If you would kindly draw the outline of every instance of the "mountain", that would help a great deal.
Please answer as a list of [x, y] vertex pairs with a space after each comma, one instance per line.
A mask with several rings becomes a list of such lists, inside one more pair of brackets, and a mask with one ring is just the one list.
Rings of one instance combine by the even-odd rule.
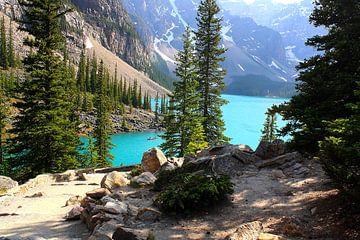
[[225, 10], [230, 12], [233, 15], [243, 17], [249, 17], [255, 20], [256, 23], [270, 28], [280, 33], [285, 47], [287, 60], [290, 64], [295, 65], [307, 58], [312, 56], [317, 53], [314, 49], [305, 45], [306, 40], [310, 37], [317, 35], [322, 35], [326, 33], [325, 29], [315, 27], [308, 21], [314, 7], [312, 1], [308, 0], [298, 1], [291, 4], [286, 4], [276, 3], [275, 1], [263, 0], [256, 0], [251, 3], [244, 1], [240, 1], [220, 0], [221, 5]]
[[[115, 66], [117, 64], [119, 77], [121, 76], [126, 78], [128, 82], [132, 84], [137, 81], [144, 91], [148, 91], [152, 96], [156, 96], [157, 91], [160, 95], [170, 93], [164, 86], [169, 88], [172, 83], [165, 80], [170, 73], [167, 68], [161, 71], [162, 76], [153, 73], [159, 72], [158, 67], [162, 62], [153, 58], [153, 54], [144, 43], [135, 29], [133, 25], [132, 20], [123, 7], [120, 1], [106, 0], [68, 0], [67, 5], [74, 10], [68, 13], [61, 23], [64, 35], [66, 37], [70, 56], [78, 63], [81, 50], [85, 44], [89, 54], [95, 53], [98, 59], [103, 59], [106, 65], [114, 72]], [[18, 4], [17, 0], [0, 0], [0, 14], [5, 16], [6, 19], [20, 19], [23, 12]], [[23, 40], [26, 35], [23, 31], [16, 31], [15, 36], [15, 44], [18, 51], [23, 55], [27, 54], [22, 45]]]
[[[221, 14], [224, 18], [222, 35], [223, 39], [223, 45], [228, 49], [224, 66], [228, 72], [225, 81], [229, 85], [239, 77], [255, 75], [264, 76], [269, 82], [282, 83], [293, 82], [296, 75], [294, 64], [288, 61], [286, 48], [281, 34], [269, 27], [259, 25], [250, 17], [243, 17], [235, 15], [228, 11], [224, 8]], [[123, 5], [132, 19], [136, 29], [145, 43], [158, 55], [165, 60], [170, 69], [174, 69], [174, 56], [178, 50], [182, 48], [182, 35], [187, 25], [189, 25], [196, 30], [196, 17], [199, 0], [123, 0]], [[249, 80], [251, 84], [251, 78]]]

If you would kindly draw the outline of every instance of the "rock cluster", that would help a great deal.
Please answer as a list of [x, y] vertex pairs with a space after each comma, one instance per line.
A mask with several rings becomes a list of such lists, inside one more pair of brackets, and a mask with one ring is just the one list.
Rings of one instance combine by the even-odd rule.
[[152, 233], [150, 230], [152, 225], [157, 223], [162, 218], [162, 213], [157, 209], [153, 207], [153, 202], [156, 193], [148, 191], [156, 180], [156, 178], [152, 172], [161, 172], [162, 166], [171, 164], [174, 168], [182, 165], [183, 160], [173, 158], [168, 161], [164, 154], [158, 149], [154, 148], [144, 154], [142, 165], [142, 169], [147, 170], [138, 176], [131, 177], [128, 173], [113, 171], [105, 175], [102, 180], [99, 188], [92, 190], [94, 191], [87, 192], [85, 197], [74, 196], [67, 201], [66, 205], [74, 205], [74, 207], [64, 218], [69, 221], [81, 219], [92, 232], [90, 239], [151, 239]]
[[[161, 212], [152, 205], [157, 193], [150, 191], [151, 187], [156, 180], [156, 176], [162, 171], [174, 169], [178, 167], [185, 166], [191, 171], [197, 172], [201, 171], [217, 175], [225, 174], [234, 177], [246, 177], [252, 174], [258, 174], [263, 169], [271, 173], [274, 179], [282, 179], [292, 177], [303, 178], [310, 170], [304, 159], [298, 152], [288, 152], [285, 142], [276, 142], [276, 145], [261, 143], [256, 151], [245, 145], [228, 145], [213, 147], [199, 152], [196, 157], [176, 158], [167, 159], [163, 153], [157, 148], [151, 149], [144, 154], [142, 162], [143, 173], [138, 176], [132, 177], [127, 173], [114, 171], [105, 175], [98, 189], [88, 192], [84, 198], [78, 197], [69, 200], [69, 205], [81, 201], [81, 205], [75, 205], [74, 209], [66, 216], [67, 220], [81, 219], [93, 233], [89, 239], [148, 239], [155, 234], [151, 231], [158, 222], [164, 220]], [[253, 222], [242, 225], [225, 239], [282, 239], [279, 236], [263, 233], [261, 222]]]

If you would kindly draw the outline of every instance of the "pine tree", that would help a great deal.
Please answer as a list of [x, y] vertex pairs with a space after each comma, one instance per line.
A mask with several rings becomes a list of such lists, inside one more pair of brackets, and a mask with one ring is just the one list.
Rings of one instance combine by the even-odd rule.
[[85, 151], [84, 158], [84, 162], [82, 163], [82, 167], [89, 168], [94, 168], [98, 167], [97, 160], [98, 162], [98, 154], [94, 141], [93, 137], [90, 135], [88, 135], [87, 140], [88, 138], [86, 153]]
[[202, 128], [202, 116], [196, 111], [199, 109], [200, 99], [199, 95], [196, 90], [198, 86], [198, 83], [196, 77], [196, 68], [194, 52], [194, 47], [192, 43], [191, 30], [188, 26], [185, 33], [184, 32], [183, 41], [184, 49], [178, 53], [176, 58], [177, 62], [177, 66], [175, 73], [180, 80], [173, 84], [175, 85], [172, 98], [171, 114], [174, 119], [170, 122], [170, 126], [168, 128], [165, 122], [166, 132], [166, 137], [165, 141], [169, 140], [171, 133], [173, 134], [171, 142], [175, 142], [176, 146], [170, 146], [172, 145], [166, 142], [164, 152], [176, 152], [176, 156], [184, 156], [184, 154], [195, 154], [196, 150], [202, 146], [206, 146], [208, 145], [204, 138], [204, 132]]
[[14, 47], [13, 32], [12, 21], [10, 21], [9, 33], [8, 46], [8, 56], [7, 54], [8, 62], [9, 66], [13, 68], [14, 67], [16, 66], [15, 56]]
[[5, 22], [5, 17], [3, 17], [0, 24], [1, 24], [0, 35], [1, 40], [0, 45], [0, 54], [1, 52], [0, 59], [0, 63], [3, 68], [6, 69], [8, 68], [8, 57], [7, 44], [7, 40]]
[[25, 45], [35, 47], [37, 51], [27, 56], [24, 63], [28, 76], [19, 90], [21, 99], [16, 106], [20, 109], [20, 113], [17, 117], [12, 132], [15, 136], [11, 142], [10, 156], [12, 156], [11, 163], [12, 170], [17, 179], [26, 179], [42, 173], [61, 172], [65, 170], [78, 167], [78, 147], [80, 143], [77, 133], [77, 122], [71, 121], [72, 111], [72, 104], [65, 89], [68, 82], [64, 74], [66, 66], [60, 56], [55, 52], [60, 52], [64, 45], [65, 41], [60, 31], [60, 18], [65, 15], [67, 11], [64, 7], [63, 2], [58, 0], [29, 0], [18, 2], [25, 9], [24, 17], [21, 23], [24, 30], [34, 37], [26, 39]]
[[86, 65], [85, 72], [86, 72], [85, 76], [86, 90], [88, 92], [92, 92], [91, 85], [91, 67], [90, 60], [89, 56], [87, 56], [86, 61]]
[[282, 135], [288, 135], [292, 136], [291, 146], [297, 150], [317, 154], [319, 150], [319, 141], [323, 141], [329, 134], [327, 130], [327, 122], [335, 121], [337, 119], [348, 118], [352, 113], [350, 109], [346, 107], [349, 103], [354, 103], [356, 99], [353, 90], [357, 88], [356, 81], [359, 81], [360, 69], [360, 46], [359, 42], [360, 34], [359, 14], [360, 10], [359, 1], [355, 0], [344, 1], [318, 0], [315, 3], [315, 8], [310, 18], [311, 22], [316, 26], [320, 26], [328, 29], [328, 34], [321, 36], [316, 36], [308, 39], [307, 44], [319, 50], [319, 54], [306, 60], [297, 67], [300, 72], [297, 82], [297, 88], [298, 94], [291, 99], [288, 103], [281, 105], [278, 110], [288, 123], [281, 131]]
[[7, 120], [8, 112], [9, 108], [8, 99], [5, 92], [5, 79], [3, 76], [0, 81], [0, 175], [8, 175], [8, 165], [5, 158], [5, 150], [6, 130], [6, 126], [8, 119]]
[[159, 119], [159, 94], [157, 93], [155, 100], [155, 122], [158, 123]]
[[165, 131], [163, 135], [161, 135], [161, 137], [164, 141], [160, 146], [161, 149], [165, 152], [167, 156], [176, 156], [180, 155], [178, 150], [180, 147], [180, 138], [181, 137], [177, 136], [178, 132], [177, 130], [178, 124], [177, 124], [175, 112], [173, 99], [174, 98], [170, 97], [169, 107], [169, 111], [164, 117], [164, 121]]
[[270, 110], [266, 113], [266, 118], [262, 132], [262, 139], [260, 140], [265, 141], [270, 143], [277, 139], [276, 133], [277, 131], [276, 120], [276, 113]]
[[91, 63], [91, 70], [90, 81], [91, 89], [91, 93], [95, 94], [96, 92], [96, 86], [98, 81], [97, 76], [97, 72], [98, 68], [97, 59], [94, 50], [93, 55], [93, 57]]
[[77, 87], [78, 91], [83, 92], [87, 91], [86, 90], [86, 62], [85, 49], [84, 47], [81, 51], [80, 58], [79, 67], [78, 65], [77, 80]]
[[106, 70], [104, 67], [103, 61], [101, 61], [99, 65], [97, 80], [98, 80], [96, 88], [96, 98], [95, 102], [96, 112], [96, 126], [94, 131], [95, 145], [98, 154], [97, 167], [110, 167], [112, 164], [112, 160], [114, 157], [109, 153], [113, 145], [110, 141], [111, 125], [112, 125], [109, 118], [109, 100], [106, 94]]
[[198, 29], [195, 34], [196, 36], [196, 45], [198, 69], [197, 74], [197, 78], [199, 83], [198, 90], [200, 94], [200, 110], [203, 120], [203, 126], [206, 136], [206, 140], [210, 145], [214, 145], [226, 143], [229, 139], [224, 136], [225, 125], [222, 116], [221, 106], [225, 104], [225, 100], [221, 98], [221, 93], [225, 86], [223, 79], [226, 71], [222, 68], [220, 64], [225, 58], [221, 56], [227, 51], [222, 47], [220, 47], [221, 39], [221, 26], [222, 18], [218, 18], [217, 14], [221, 11], [215, 0], [202, 0], [198, 9], [197, 23]]

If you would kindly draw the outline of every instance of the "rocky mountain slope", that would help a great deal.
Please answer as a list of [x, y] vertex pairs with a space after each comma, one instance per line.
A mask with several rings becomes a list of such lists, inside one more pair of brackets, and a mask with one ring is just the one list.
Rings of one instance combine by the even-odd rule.
[[[122, 75], [132, 84], [135, 80], [142, 86], [143, 90], [147, 91], [154, 97], [158, 91], [160, 95], [169, 93], [170, 92], [160, 85], [170, 86], [167, 82], [161, 81], [155, 76], [150, 76], [154, 68], [158, 64], [152, 56], [151, 51], [147, 48], [134, 29], [131, 20], [119, 1], [104, 0], [98, 1], [81, 1], [73, 0], [68, 2], [68, 6], [74, 9], [72, 12], [66, 15], [62, 22], [63, 31], [68, 43], [68, 47], [71, 57], [77, 62], [79, 58], [81, 50], [85, 44], [89, 54], [95, 53], [98, 59], [103, 59], [113, 74], [116, 64], [118, 67], [119, 80]], [[17, 0], [0, 0], [0, 13], [4, 15], [7, 21], [21, 18], [22, 12]], [[26, 53], [22, 45], [23, 38], [27, 35], [24, 32], [18, 31], [15, 34], [15, 41], [16, 49], [24, 55]]]
[[[282, 86], [286, 83], [294, 81], [295, 75], [295, 70], [294, 65], [287, 60], [286, 49], [281, 34], [271, 28], [258, 25], [252, 18], [246, 18], [237, 16], [232, 14], [228, 11], [223, 10], [221, 14], [224, 18], [222, 35], [223, 39], [223, 45], [228, 49], [224, 66], [228, 71], [225, 81], [228, 85], [236, 81], [241, 77], [252, 75], [257, 75], [261, 78], [265, 77], [272, 82], [278, 83]], [[166, 61], [170, 69], [174, 69], [174, 55], [182, 46], [181, 39], [186, 26], [189, 25], [196, 30], [196, 12], [200, 0], [155, 0], [151, 1], [139, 0], [124, 0], [123, 3], [142, 38], [148, 45], [153, 46], [154, 51]]]

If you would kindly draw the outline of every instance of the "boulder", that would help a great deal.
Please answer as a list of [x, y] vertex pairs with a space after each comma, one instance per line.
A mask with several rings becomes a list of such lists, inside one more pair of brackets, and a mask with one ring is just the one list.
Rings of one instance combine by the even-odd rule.
[[240, 227], [233, 233], [229, 235], [224, 239], [228, 240], [257, 240], [259, 237], [262, 231], [263, 227], [261, 223], [262, 222], [256, 221], [248, 223], [247, 223], [240, 225]]
[[149, 172], [154, 173], [159, 170], [161, 166], [167, 162], [167, 159], [163, 152], [160, 149], [156, 148], [152, 148], [143, 154], [142, 162], [141, 163], [142, 167], [145, 172]]
[[80, 205], [83, 199], [82, 197], [77, 195], [78, 196], [73, 196], [68, 199], [65, 204], [65, 206], [67, 206]]
[[299, 163], [296, 163], [302, 160], [302, 157], [300, 153], [296, 152], [291, 152], [293, 153], [289, 153], [279, 156], [269, 159], [262, 161], [257, 162], [256, 164], [259, 168], [272, 167], [278, 167], [281, 169], [290, 168]]
[[139, 210], [137, 214], [136, 219], [141, 221], [144, 222], [154, 222], [160, 220], [161, 214], [162, 213], [152, 208], [143, 208]]
[[149, 230], [143, 229], [142, 230], [138, 229], [133, 229], [121, 227], [118, 227], [112, 236], [112, 239], [117, 240], [145, 240], [150, 239], [151, 233]]
[[6, 194], [7, 191], [14, 188], [18, 187], [18, 182], [15, 181], [8, 177], [4, 176], [0, 176], [0, 197], [2, 194]]
[[286, 177], [282, 170], [277, 169], [273, 169], [275, 170], [272, 170], [271, 175], [274, 180], [281, 179], [287, 178]]
[[66, 214], [65, 218], [67, 221], [71, 221], [80, 220], [80, 216], [81, 216], [83, 210], [84, 210], [83, 208], [79, 206], [75, 206], [71, 211]]
[[158, 176], [159, 173], [163, 171], [171, 171], [176, 169], [178, 167], [174, 166], [176, 165], [170, 162], [167, 162], [161, 166], [159, 170], [154, 173], [155, 176]]
[[112, 191], [118, 188], [128, 185], [129, 181], [127, 178], [125, 178], [124, 174], [119, 172], [113, 171], [113, 172], [106, 174], [103, 178], [101, 182], [101, 187], [109, 190]]
[[98, 239], [105, 240], [111, 240], [112, 238], [113, 233], [116, 231], [117, 227], [117, 223], [114, 221], [109, 221], [104, 223], [103, 223], [96, 226], [93, 231], [92, 235], [87, 239], [90, 240], [100, 240]]
[[258, 156], [262, 159], [268, 159], [283, 155], [284, 154], [285, 154], [287, 150], [287, 146], [285, 142], [281, 140], [276, 140], [271, 143], [267, 141], [261, 141], [255, 152], [256, 155]]
[[253, 153], [254, 151], [247, 145], [243, 144], [237, 145], [233, 145], [229, 144], [227, 145], [223, 145], [217, 146], [202, 150], [202, 151], [197, 154], [197, 157], [213, 156], [218, 155], [222, 155], [235, 152], [242, 152]]
[[99, 188], [97, 189], [96, 189], [92, 191], [87, 192], [86, 195], [91, 198], [96, 199], [100, 199], [105, 196], [110, 195], [111, 193], [108, 189], [104, 188]]
[[150, 172], [145, 172], [140, 175], [135, 177], [131, 180], [132, 186], [137, 186], [141, 187], [153, 185], [156, 180], [156, 177]]
[[254, 169], [254, 163], [260, 160], [256, 155], [249, 153], [236, 150], [236, 151], [228, 153], [221, 155], [217, 155], [205, 157], [194, 159], [185, 164], [187, 168], [194, 172], [199, 171], [203, 171], [217, 175], [235, 175], [242, 174], [248, 170], [248, 168]]
[[107, 202], [104, 206], [106, 212], [114, 214], [127, 214], [128, 212], [128, 205], [126, 203], [120, 202]]

